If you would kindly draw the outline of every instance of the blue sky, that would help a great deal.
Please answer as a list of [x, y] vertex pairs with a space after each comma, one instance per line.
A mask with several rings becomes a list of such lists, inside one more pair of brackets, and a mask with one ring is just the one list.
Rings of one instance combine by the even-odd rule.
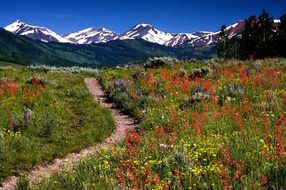
[[233, 23], [240, 19], [244, 19], [250, 16], [259, 14], [264, 7], [273, 17], [278, 18], [286, 11], [286, 0], [235, 0], [237, 1], [228, 0], [150, 0], [139, 1], [133, 0], [41, 0], [0, 0], [0, 26], [5, 26], [18, 19], [33, 25], [39, 25], [47, 27], [60, 34], [65, 34], [83, 29], [89, 27], [99, 27], [104, 26], [118, 33], [122, 33], [137, 23], [149, 23], [162, 31], [178, 33], [181, 32], [192, 32], [201, 30], [206, 31], [216, 31], [224, 24], [228, 25]]

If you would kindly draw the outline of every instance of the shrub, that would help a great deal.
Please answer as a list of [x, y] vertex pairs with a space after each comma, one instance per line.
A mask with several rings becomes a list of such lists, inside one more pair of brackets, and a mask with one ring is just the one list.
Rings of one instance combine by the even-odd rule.
[[29, 78], [26, 82], [27, 84], [36, 85], [40, 85], [44, 87], [45, 86], [50, 82], [46, 79], [41, 78], [33, 76], [34, 77]]
[[189, 103], [191, 107], [195, 107], [195, 105], [199, 102], [203, 101], [204, 100], [209, 100], [211, 96], [211, 92], [204, 88], [199, 86], [199, 87], [194, 88], [191, 92], [191, 96], [189, 102]]
[[28, 68], [33, 70], [36, 71], [55, 73], [75, 73], [73, 74], [80, 73], [95, 74], [99, 71], [96, 69], [85, 67], [76, 67], [78, 66], [70, 67], [60, 67], [52, 66], [42, 65], [34, 66], [36, 65], [32, 65], [28, 66]]
[[199, 69], [195, 69], [191, 75], [188, 77], [192, 80], [198, 78], [202, 78], [206, 76], [209, 72], [209, 69], [207, 68], [203, 68], [205, 67]]
[[228, 98], [238, 98], [245, 94], [245, 88], [242, 84], [238, 83], [233, 83], [235, 84], [232, 84], [224, 86], [220, 93], [219, 101], [221, 105], [222, 103], [222, 102]]
[[175, 58], [169, 57], [156, 57], [154, 58], [149, 58], [147, 62], [145, 63], [144, 67], [147, 68], [154, 68], [165, 67], [169, 67], [173, 65], [174, 64], [179, 63], [179, 60]]
[[56, 121], [51, 118], [47, 112], [45, 115], [44, 113], [43, 119], [42, 117], [43, 123], [42, 130], [40, 134], [41, 137], [48, 137], [52, 135], [53, 130], [56, 126]]

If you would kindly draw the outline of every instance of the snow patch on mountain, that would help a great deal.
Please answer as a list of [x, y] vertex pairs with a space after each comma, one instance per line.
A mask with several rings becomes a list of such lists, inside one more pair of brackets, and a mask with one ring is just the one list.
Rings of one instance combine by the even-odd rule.
[[82, 44], [102, 43], [105, 43], [109, 41], [118, 39], [119, 35], [114, 32], [103, 27], [101, 28], [89, 28], [82, 30], [78, 32], [72, 33], [64, 37], [66, 39], [73, 42], [73, 43]]
[[175, 35], [171, 40], [167, 41], [164, 45], [173, 47], [176, 46], [184, 44], [186, 41], [195, 40], [193, 39], [197, 39], [200, 37], [198, 36], [193, 34], [185, 33], [182, 33]]
[[70, 43], [70, 41], [62, 37], [56, 33], [46, 28], [38, 26], [33, 26], [25, 23], [19, 20], [18, 20], [13, 23], [5, 27], [4, 29], [11, 32], [15, 34], [23, 35], [36, 40], [40, 40], [44, 42], [55, 42], [66, 43]]
[[142, 23], [144, 24], [139, 24], [135, 26], [128, 31], [121, 35], [119, 39], [121, 40], [132, 39], [142, 39], [153, 43], [157, 43], [161, 45], [165, 44], [166, 43], [171, 40], [174, 36], [174, 35], [170, 33], [166, 33], [159, 30], [155, 28], [149, 24], [146, 24]]

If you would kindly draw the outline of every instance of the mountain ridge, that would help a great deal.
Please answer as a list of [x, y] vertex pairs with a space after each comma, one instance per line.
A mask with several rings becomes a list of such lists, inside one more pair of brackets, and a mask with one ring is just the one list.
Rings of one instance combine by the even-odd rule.
[[4, 27], [4, 29], [15, 34], [26, 36], [30, 38], [35, 40], [39, 40], [45, 42], [55, 42], [66, 43], [70, 43], [70, 41], [66, 39], [49, 29], [41, 26], [36, 26], [27, 24], [18, 19], [14, 22]]
[[116, 33], [110, 30], [103, 27], [95, 28], [97, 27], [89, 27], [91, 28], [84, 29], [77, 32], [71, 33], [63, 37], [66, 39], [74, 43], [81, 44], [104, 43], [105, 43], [109, 41], [118, 39], [119, 35]]
[[[164, 32], [147, 23], [140, 23], [132, 27], [128, 30], [122, 34], [118, 34], [106, 28], [102, 27], [92, 27], [88, 28], [62, 36], [45, 27], [30, 25], [18, 20], [13, 23], [5, 27], [6, 30], [11, 32], [15, 34], [23, 35], [33, 39], [38, 40], [45, 42], [55, 42], [64, 43], [83, 44], [106, 43], [110, 41], [117, 40], [138, 39], [142, 39], [149, 42], [170, 47], [184, 46], [199, 47], [206, 47], [213, 46], [217, 43], [219, 31], [214, 32], [200, 31], [189, 33], [174, 33]], [[226, 27], [227, 32], [231, 38], [236, 37], [240, 35], [244, 29], [245, 20], [240, 20]], [[275, 25], [279, 24], [281, 20], [274, 20]]]
[[143, 23], [139, 23], [131, 28], [125, 32], [121, 34], [117, 34], [117, 33], [103, 27], [92, 27], [88, 28], [62, 36], [51, 30], [47, 28], [40, 26], [36, 26], [25, 23], [19, 20], [17, 20], [9, 25], [3, 28], [15, 34], [23, 35], [33, 39], [38, 40], [45, 42], [52, 42], [67, 43], [82, 44], [105, 43], [113, 40], [142, 39], [149, 42], [156, 43], [162, 45], [173, 47], [181, 45], [187, 41], [201, 37], [206, 34], [202, 32], [186, 33], [178, 33], [178, 34], [160, 31], [160, 30], [149, 24]]
[[57, 66], [75, 66], [98, 67], [121, 65], [129, 63], [139, 63], [143, 62], [150, 57], [170, 56], [173, 57], [191, 59], [191, 58], [204, 59], [213, 57], [214, 53], [211, 48], [173, 48], [139, 39], [115, 40], [104, 43], [90, 44], [82, 44], [62, 43], [54, 42], [46, 43], [38, 40], [34, 40], [25, 36], [17, 35], [0, 28], [0, 60], [17, 63], [25, 65], [44, 65], [42, 64]]

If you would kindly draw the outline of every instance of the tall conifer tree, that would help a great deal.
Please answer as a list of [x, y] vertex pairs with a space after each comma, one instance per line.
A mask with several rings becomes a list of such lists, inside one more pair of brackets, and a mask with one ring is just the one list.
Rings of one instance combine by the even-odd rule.
[[275, 34], [275, 29], [274, 24], [273, 17], [270, 17], [266, 10], [264, 9], [258, 18], [257, 29], [257, 37], [258, 39], [257, 50], [256, 54], [257, 58], [273, 57], [275, 54], [275, 43], [274, 43], [276, 32]]
[[220, 58], [224, 58], [225, 60], [226, 56], [227, 50], [227, 45], [229, 38], [228, 34], [226, 32], [226, 27], [224, 24], [221, 28], [219, 35], [219, 37], [217, 47], [217, 56]]
[[278, 45], [279, 56], [286, 57], [286, 11], [280, 18], [280, 23], [281, 21], [278, 31], [277, 43]]
[[257, 36], [258, 32], [257, 28], [258, 28], [257, 16], [252, 16], [245, 20], [245, 28], [243, 32], [242, 31], [241, 48], [241, 54], [242, 58], [245, 58], [256, 57], [258, 40]]

